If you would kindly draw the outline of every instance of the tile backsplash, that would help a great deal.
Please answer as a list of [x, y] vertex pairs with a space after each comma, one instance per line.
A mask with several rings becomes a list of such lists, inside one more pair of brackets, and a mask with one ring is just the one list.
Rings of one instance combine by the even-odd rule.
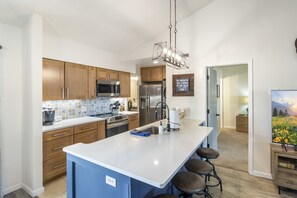
[[124, 105], [125, 109], [127, 109], [127, 98], [115, 98], [103, 97], [99, 97], [95, 99], [75, 100], [64, 100], [48, 101], [44, 101], [43, 103], [43, 107], [51, 107], [55, 109], [55, 116], [56, 120], [59, 116], [62, 120], [68, 119], [87, 116], [87, 115], [98, 114], [104, 113], [111, 112], [110, 105], [111, 104], [117, 101]]

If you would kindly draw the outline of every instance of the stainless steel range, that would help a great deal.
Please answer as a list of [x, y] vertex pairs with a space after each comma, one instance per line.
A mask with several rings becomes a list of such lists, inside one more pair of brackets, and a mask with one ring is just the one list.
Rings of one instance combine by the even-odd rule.
[[110, 137], [121, 133], [124, 132], [128, 131], [128, 115], [118, 114], [107, 113], [103, 114], [89, 115], [93, 117], [106, 118], [106, 137]]

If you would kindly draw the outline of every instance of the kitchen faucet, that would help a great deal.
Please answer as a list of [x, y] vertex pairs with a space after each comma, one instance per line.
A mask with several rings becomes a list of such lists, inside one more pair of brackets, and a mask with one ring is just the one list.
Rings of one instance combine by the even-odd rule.
[[159, 104], [163, 104], [162, 105], [161, 111], [163, 111], [163, 105], [165, 105], [167, 109], [167, 130], [169, 133], [170, 129], [170, 121], [169, 112], [169, 108], [167, 104], [165, 102], [161, 101], [157, 103], [155, 107], [155, 119], [157, 120], [158, 115], [157, 108]]

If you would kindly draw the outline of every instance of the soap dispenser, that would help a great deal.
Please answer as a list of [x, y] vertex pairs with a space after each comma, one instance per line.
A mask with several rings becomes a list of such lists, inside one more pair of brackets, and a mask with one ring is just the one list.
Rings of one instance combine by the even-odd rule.
[[160, 121], [159, 130], [159, 134], [163, 134], [164, 132], [163, 126], [162, 125], [162, 121]]

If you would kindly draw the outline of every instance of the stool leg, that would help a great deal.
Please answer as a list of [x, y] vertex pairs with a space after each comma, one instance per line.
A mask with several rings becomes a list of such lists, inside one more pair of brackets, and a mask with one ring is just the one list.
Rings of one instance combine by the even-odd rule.
[[[213, 176], [218, 180], [220, 187], [220, 191], [223, 191], [222, 184], [222, 182], [219, 176], [217, 175], [214, 164], [209, 161], [209, 159], [206, 159], [206, 163], [207, 161], [211, 166], [212, 164], [213, 170], [214, 175]], [[209, 177], [210, 179], [210, 176]]]

